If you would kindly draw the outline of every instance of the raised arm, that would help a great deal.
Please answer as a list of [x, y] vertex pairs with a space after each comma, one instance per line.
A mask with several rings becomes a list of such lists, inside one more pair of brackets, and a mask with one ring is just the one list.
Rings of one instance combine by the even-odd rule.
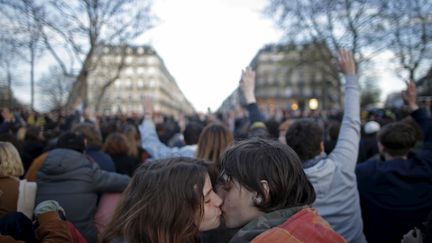
[[403, 91], [402, 93], [402, 97], [406, 106], [407, 106], [410, 112], [414, 112], [415, 111], [419, 108], [416, 102], [417, 94], [416, 89], [416, 85], [414, 81], [408, 81], [410, 82], [406, 82], [407, 87], [406, 91]]
[[256, 103], [255, 90], [255, 81], [256, 73], [250, 67], [246, 67], [246, 69], [242, 70], [242, 75], [239, 86], [243, 93], [246, 100], [247, 104]]
[[93, 175], [92, 176], [93, 180], [92, 184], [93, 188], [94, 191], [99, 193], [108, 192], [121, 192], [125, 189], [129, 182], [130, 178], [129, 176], [112, 172], [105, 171], [99, 168], [96, 164], [92, 164]]
[[255, 91], [256, 73], [249, 67], [248, 67], [244, 70], [242, 70], [242, 76], [240, 82], [240, 88], [245, 98], [247, 105], [247, 111], [248, 109], [250, 123], [252, 124], [256, 122], [261, 122], [265, 121], [263, 116], [260, 112], [257, 106], [256, 102]]
[[140, 132], [141, 136], [141, 144], [144, 149], [151, 155], [153, 159], [159, 159], [172, 157], [177, 156], [184, 156], [193, 157], [195, 152], [186, 149], [178, 148], [174, 147], [174, 148], [169, 147], [161, 142], [157, 134], [154, 122], [152, 121], [153, 113], [153, 105], [150, 99], [144, 99], [144, 119], [142, 123], [139, 127]]
[[413, 118], [420, 126], [424, 135], [424, 148], [427, 149], [432, 150], [432, 119], [425, 110], [419, 108], [416, 102], [417, 95], [415, 81], [407, 82], [407, 90], [402, 92], [402, 97], [406, 106], [407, 106]]
[[150, 99], [145, 98], [144, 103], [144, 119], [142, 123], [139, 127], [140, 132], [141, 136], [141, 140], [142, 146], [152, 157], [157, 159], [163, 157], [164, 154], [169, 153], [169, 148], [164, 144], [160, 141], [156, 131], [155, 125], [152, 119], [153, 115], [153, 105]]
[[338, 163], [349, 172], [354, 173], [360, 138], [360, 90], [357, 76], [356, 75], [356, 68], [354, 59], [352, 53], [342, 49], [339, 53], [339, 63], [341, 72], [344, 74], [345, 82], [344, 114], [338, 139], [336, 146], [332, 153], [329, 154], [329, 157]]

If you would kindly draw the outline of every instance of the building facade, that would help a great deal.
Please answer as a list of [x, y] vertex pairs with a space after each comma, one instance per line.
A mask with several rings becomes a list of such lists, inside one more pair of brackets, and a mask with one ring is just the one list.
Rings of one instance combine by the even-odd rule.
[[[295, 45], [290, 44], [280, 45], [267, 45], [258, 52], [249, 65], [256, 71], [256, 85], [255, 92], [257, 99], [257, 104], [262, 110], [267, 111], [276, 109], [289, 110], [326, 109], [324, 110], [337, 109], [341, 108], [341, 86], [338, 72], [332, 63], [333, 57], [331, 53], [325, 45], [319, 43], [315, 44]], [[231, 110], [237, 105], [243, 103], [243, 99], [240, 90], [236, 89], [224, 102], [218, 111], [225, 112]]]
[[128, 46], [124, 47], [116, 46], [105, 46], [97, 50], [96, 60], [97, 65], [89, 75], [88, 89], [87, 94], [89, 106], [95, 108], [95, 111], [108, 115], [120, 112], [125, 113], [143, 113], [143, 102], [144, 98], [150, 98], [153, 102], [154, 110], [167, 115], [191, 114], [194, 113], [194, 108], [181, 91], [176, 82], [167, 69], [162, 59], [151, 46]]

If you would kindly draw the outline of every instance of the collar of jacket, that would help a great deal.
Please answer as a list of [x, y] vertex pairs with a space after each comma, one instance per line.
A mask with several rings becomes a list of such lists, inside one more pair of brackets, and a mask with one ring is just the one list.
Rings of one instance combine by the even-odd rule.
[[253, 220], [239, 230], [229, 242], [241, 243], [246, 242], [250, 242], [257, 236], [266, 231], [283, 223], [287, 220], [292, 216], [308, 206], [301, 206], [299, 207], [294, 207], [286, 209], [277, 210], [266, 214], [259, 217]]
[[328, 154], [322, 153], [318, 155], [312, 159], [308, 160], [303, 163], [303, 168], [305, 169], [310, 168], [317, 164], [320, 161], [326, 158]]

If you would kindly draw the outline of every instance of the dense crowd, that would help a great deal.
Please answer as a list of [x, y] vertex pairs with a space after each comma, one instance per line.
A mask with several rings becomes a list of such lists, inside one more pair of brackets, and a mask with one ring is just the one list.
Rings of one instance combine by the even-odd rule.
[[339, 54], [339, 66], [344, 78], [344, 106], [341, 112], [319, 111], [297, 112], [279, 111], [270, 113], [259, 109], [255, 95], [255, 72], [249, 68], [243, 70], [239, 86], [247, 104], [227, 114], [209, 114], [175, 118], [155, 112], [151, 100], [143, 100], [144, 116], [133, 114], [121, 114], [113, 116], [94, 116], [91, 112], [77, 108], [72, 112], [39, 113], [3, 108], [0, 125], [0, 242], [123, 242], [174, 243], [199, 242], [203, 243], [236, 242], [360, 242], [432, 242], [432, 119], [430, 107], [418, 107], [415, 82], [409, 82], [403, 96], [406, 108], [391, 112], [376, 110], [360, 111], [360, 89], [354, 60], [350, 52], [342, 50]]

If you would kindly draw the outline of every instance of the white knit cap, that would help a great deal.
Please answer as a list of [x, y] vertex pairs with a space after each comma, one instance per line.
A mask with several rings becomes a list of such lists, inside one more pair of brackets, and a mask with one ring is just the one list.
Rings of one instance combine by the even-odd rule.
[[379, 131], [380, 129], [380, 124], [378, 122], [374, 121], [371, 121], [367, 122], [364, 126], [364, 130], [365, 134], [371, 134]]

